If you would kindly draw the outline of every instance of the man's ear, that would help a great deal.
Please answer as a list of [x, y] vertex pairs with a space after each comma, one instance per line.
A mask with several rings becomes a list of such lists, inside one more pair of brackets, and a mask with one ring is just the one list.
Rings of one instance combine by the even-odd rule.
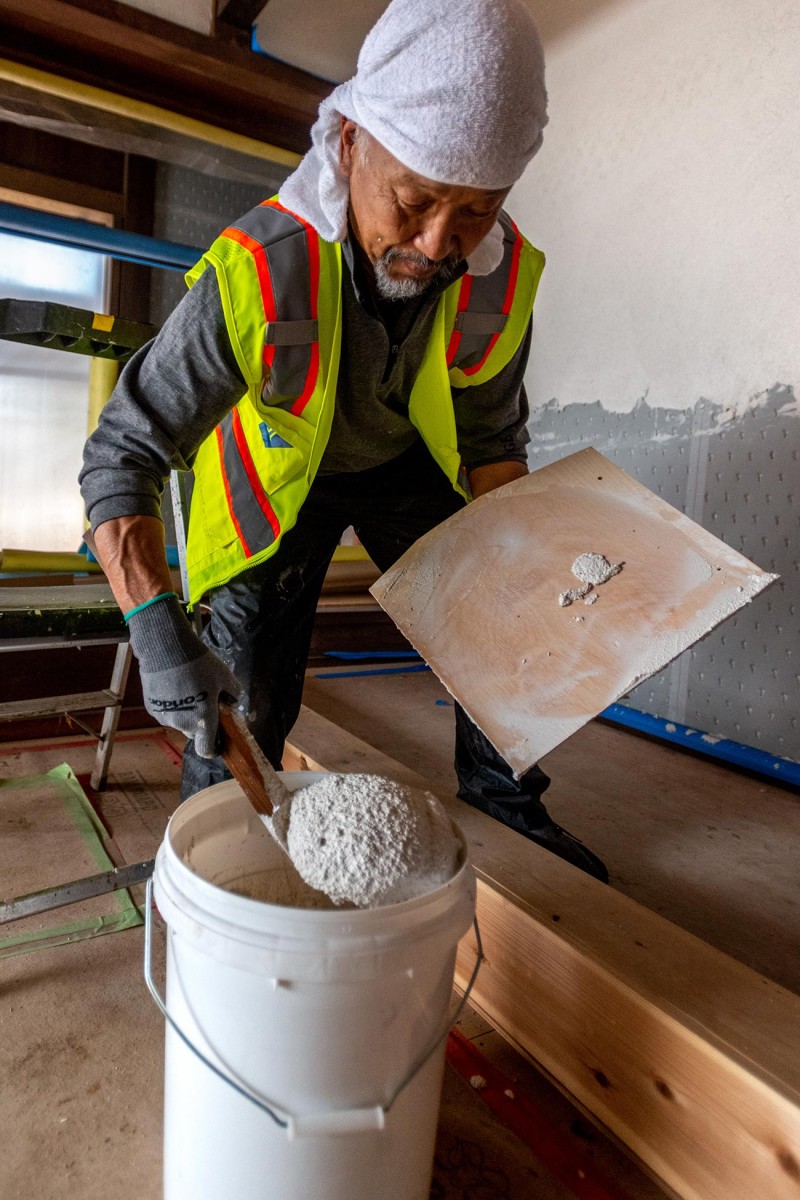
[[353, 158], [358, 126], [355, 122], [340, 115], [340, 130], [339, 163], [342, 172], [346, 178], [350, 178], [353, 168]]

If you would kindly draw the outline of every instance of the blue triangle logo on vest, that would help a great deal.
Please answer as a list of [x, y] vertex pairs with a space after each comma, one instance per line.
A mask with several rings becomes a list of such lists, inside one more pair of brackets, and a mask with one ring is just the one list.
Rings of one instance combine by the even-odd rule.
[[284, 448], [292, 448], [290, 443], [283, 438], [264, 422], [260, 422], [259, 428], [265, 447], [269, 449]]

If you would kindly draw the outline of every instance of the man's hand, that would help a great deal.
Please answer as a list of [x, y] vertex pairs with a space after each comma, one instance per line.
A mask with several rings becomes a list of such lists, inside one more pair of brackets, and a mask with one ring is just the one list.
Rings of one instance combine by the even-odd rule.
[[[243, 690], [231, 671], [197, 637], [172, 589], [172, 579], [166, 560], [163, 523], [156, 517], [134, 516], [114, 519], [100, 525], [93, 534], [98, 556], [123, 614], [143, 604], [147, 605], [128, 620], [131, 646], [138, 660], [146, 710], [160, 723], [177, 729], [194, 740], [197, 754], [206, 758], [215, 757], [220, 696], [235, 701]], [[147, 604], [155, 595], [160, 597], [155, 603]]]
[[528, 474], [526, 465], [513, 459], [477, 467], [468, 472], [468, 476], [473, 499], [476, 499], [494, 489]]
[[177, 729], [194, 740], [197, 755], [212, 759], [216, 753], [219, 702], [222, 697], [234, 702], [241, 693], [241, 686], [227, 666], [202, 643], [191, 627], [176, 597], [162, 598], [133, 615], [128, 622], [131, 645], [139, 661], [141, 682], [146, 710], [160, 723]]

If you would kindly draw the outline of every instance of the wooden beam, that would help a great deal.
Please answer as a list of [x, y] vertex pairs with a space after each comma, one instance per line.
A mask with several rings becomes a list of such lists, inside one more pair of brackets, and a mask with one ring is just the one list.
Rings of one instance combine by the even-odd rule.
[[[31, 105], [18, 96], [14, 101], [15, 115], [23, 114], [23, 125], [0, 119], [0, 162], [5, 173], [21, 172], [19, 182], [5, 182], [4, 186], [65, 201], [117, 215], [123, 211], [124, 173], [124, 158], [118, 151], [86, 145], [78, 156], [72, 142], [52, 132], [53, 120], [53, 103], [49, 100], [49, 132], [29, 125]], [[0, 82], [0, 104], [3, 95]], [[52, 193], [48, 189], [48, 178]]]
[[237, 29], [242, 30], [248, 33], [256, 19], [265, 6], [265, 0], [227, 0], [219, 9], [218, 16], [219, 20]]
[[[694, 1200], [798, 1200], [800, 1188], [800, 999], [609, 887], [604, 886], [467, 805], [442, 796], [467, 838], [478, 878], [478, 911], [485, 956], [472, 1000], [479, 1012], [603, 1123], [679, 1196]], [[424, 779], [310, 710], [303, 709], [284, 760], [287, 768], [376, 772], [424, 788]], [[463, 987], [475, 961], [474, 938], [468, 934], [459, 947], [457, 981]]]
[[[154, 230], [154, 207], [156, 188], [156, 160], [136, 155], [125, 154], [124, 159], [124, 208], [116, 227], [132, 232], [153, 236]], [[150, 301], [154, 271], [144, 265], [112, 259], [109, 286], [109, 312], [131, 321], [146, 323], [150, 321], [151, 313]]]
[[0, 163], [0, 187], [24, 194], [43, 198], [117, 216], [123, 215], [124, 198], [121, 193], [59, 178], [40, 171]]
[[331, 85], [299, 70], [250, 51], [245, 41], [207, 37], [112, 0], [80, 0], [80, 4], [59, 0], [0, 0], [0, 39], [5, 57], [99, 87], [108, 88], [111, 80], [118, 93], [302, 153], [309, 147], [308, 134], [321, 100], [331, 91]]
[[[40, 137], [57, 127], [58, 135], [51, 140], [70, 144], [72, 159], [107, 153], [121, 161], [127, 155], [143, 156], [162, 163], [170, 163], [220, 177], [255, 184], [271, 195], [302, 157], [271, 142], [241, 134], [208, 122], [190, 119], [180, 112], [146, 103], [48, 71], [2, 58], [0, 62], [0, 127], [0, 135], [23, 119], [27, 131]], [[83, 149], [76, 157], [73, 142], [78, 141]], [[13, 162], [0, 153], [3, 162]]]

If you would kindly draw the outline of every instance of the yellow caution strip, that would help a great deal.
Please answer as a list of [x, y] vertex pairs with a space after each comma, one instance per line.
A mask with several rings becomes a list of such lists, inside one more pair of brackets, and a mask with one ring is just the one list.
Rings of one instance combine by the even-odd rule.
[[85, 556], [75, 552], [43, 551], [0, 548], [0, 571], [11, 574], [46, 573], [88, 573], [93, 574], [102, 573], [102, 569], [98, 563], [90, 562]]

